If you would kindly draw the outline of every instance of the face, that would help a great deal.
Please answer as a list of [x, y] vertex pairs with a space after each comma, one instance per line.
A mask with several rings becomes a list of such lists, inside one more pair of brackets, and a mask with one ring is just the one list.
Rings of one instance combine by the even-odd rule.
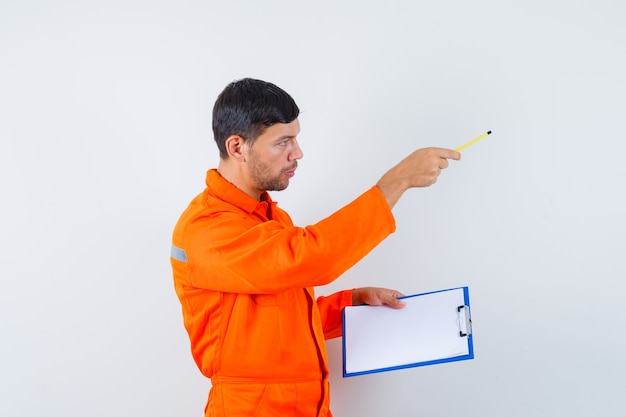
[[290, 123], [286, 124], [278, 123], [267, 128], [252, 145], [247, 147], [247, 161], [251, 184], [257, 191], [277, 191], [284, 190], [289, 184], [289, 179], [294, 176], [297, 165], [297, 160], [304, 157], [296, 138], [301, 128], [297, 119]]

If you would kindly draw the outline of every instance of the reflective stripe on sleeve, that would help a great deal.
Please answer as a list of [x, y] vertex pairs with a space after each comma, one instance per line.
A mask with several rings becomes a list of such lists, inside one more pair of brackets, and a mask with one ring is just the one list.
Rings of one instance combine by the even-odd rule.
[[171, 250], [171, 257], [176, 260], [183, 262], [187, 262], [187, 258], [185, 250], [172, 245]]

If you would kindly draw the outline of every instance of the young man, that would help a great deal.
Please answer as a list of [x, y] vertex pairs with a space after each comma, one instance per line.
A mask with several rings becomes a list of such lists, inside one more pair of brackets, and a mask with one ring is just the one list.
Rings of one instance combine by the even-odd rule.
[[253, 79], [244, 79], [229, 84], [217, 99], [213, 111], [213, 131], [221, 155], [218, 167], [208, 171], [205, 190], [192, 201], [179, 220], [174, 230], [171, 260], [176, 291], [182, 305], [185, 326], [189, 334], [193, 356], [202, 373], [211, 379], [212, 386], [205, 412], [207, 416], [330, 416], [327, 360], [324, 339], [341, 336], [341, 309], [347, 305], [366, 304], [403, 308], [399, 291], [370, 287], [344, 291], [316, 299], [313, 287], [330, 283], [352, 266], [396, 229], [391, 209], [407, 188], [431, 186], [451, 159], [460, 159], [459, 153], [448, 149], [432, 148], [417, 150], [391, 169], [372, 187], [352, 202], [318, 223], [305, 227], [295, 227], [289, 216], [272, 201], [268, 192], [283, 190], [288, 186], [303, 155], [297, 139], [300, 130], [297, 105], [287, 93], [273, 84]]

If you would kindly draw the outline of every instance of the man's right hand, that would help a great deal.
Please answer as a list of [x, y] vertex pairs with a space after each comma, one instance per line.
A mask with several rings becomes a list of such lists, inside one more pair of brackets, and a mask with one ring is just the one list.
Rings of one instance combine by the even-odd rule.
[[430, 147], [432, 148], [427, 148], [419, 149], [415, 151], [392, 168], [378, 181], [377, 185], [391, 207], [395, 205], [401, 196], [407, 189], [417, 187], [426, 187], [434, 184], [437, 180], [442, 170], [448, 167], [449, 164], [448, 159], [460, 160], [461, 154], [451, 149]]

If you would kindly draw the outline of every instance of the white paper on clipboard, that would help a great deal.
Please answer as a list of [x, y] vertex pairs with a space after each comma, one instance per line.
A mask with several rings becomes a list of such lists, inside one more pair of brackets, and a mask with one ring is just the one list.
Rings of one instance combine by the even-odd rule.
[[403, 297], [407, 305], [401, 309], [393, 309], [388, 307], [353, 306], [344, 308], [343, 358], [344, 362], [344, 376], [351, 376], [397, 369], [473, 358], [473, 351], [468, 287], [460, 287], [451, 289]]

